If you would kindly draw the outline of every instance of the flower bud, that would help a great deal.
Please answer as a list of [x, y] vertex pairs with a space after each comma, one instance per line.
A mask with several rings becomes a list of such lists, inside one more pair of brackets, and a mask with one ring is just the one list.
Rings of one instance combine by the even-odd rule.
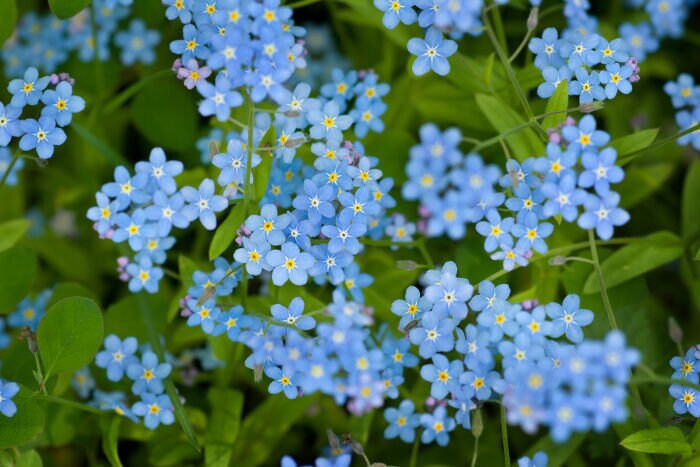
[[471, 424], [471, 432], [475, 438], [479, 438], [483, 431], [483, 422], [480, 409], [476, 409], [473, 413]]
[[539, 10], [537, 7], [533, 7], [535, 8], [532, 8], [527, 19], [526, 25], [529, 32], [533, 30], [537, 27], [538, 23], [538, 16]]
[[672, 317], [668, 317], [668, 325], [669, 335], [672, 341], [675, 343], [681, 344], [683, 339], [683, 331], [676, 320]]
[[414, 261], [410, 260], [397, 260], [396, 262], [396, 266], [398, 269], [407, 270], [414, 270], [418, 268], [418, 264]]
[[548, 264], [552, 266], [559, 266], [563, 265], [567, 262], [567, 258], [563, 255], [559, 255], [552, 258], [548, 261]]

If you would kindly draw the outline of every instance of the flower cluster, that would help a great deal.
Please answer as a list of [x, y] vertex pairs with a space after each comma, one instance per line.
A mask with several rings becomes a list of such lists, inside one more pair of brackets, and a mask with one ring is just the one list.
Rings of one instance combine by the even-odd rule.
[[[40, 16], [33, 12], [26, 14], [20, 19], [14, 35], [3, 45], [2, 54], [5, 72], [9, 76], [18, 74], [28, 67], [36, 67], [48, 73], [54, 72], [68, 61], [74, 51], [81, 62], [89, 62], [93, 60], [96, 49], [99, 61], [107, 61], [110, 56], [110, 44], [113, 43], [120, 51], [120, 57], [123, 64], [128, 66], [138, 61], [147, 64], [153, 63], [155, 59], [154, 49], [160, 39], [160, 33], [153, 30], [147, 30], [143, 21], [139, 19], [132, 19], [127, 29], [119, 31], [121, 21], [131, 15], [131, 2], [106, 0], [94, 0], [91, 8], [87, 8], [68, 20], [60, 20], [50, 13]], [[93, 14], [96, 39], [93, 34]]]
[[[40, 159], [50, 159], [53, 155], [55, 146], [59, 146], [66, 142], [67, 137], [63, 127], [70, 125], [74, 113], [82, 112], [86, 102], [79, 96], [73, 95], [73, 80], [66, 74], [41, 76], [36, 68], [30, 67], [24, 73], [23, 77], [11, 80], [7, 89], [13, 97], [8, 105], [0, 103], [0, 178], [7, 176], [5, 182], [9, 185], [16, 185], [19, 170], [23, 167], [23, 161], [13, 158], [9, 146], [13, 139], [19, 139], [18, 147], [22, 151], [36, 151]], [[33, 116], [22, 118], [24, 112], [35, 106], [40, 106], [42, 110]]]
[[[484, 248], [496, 260], [502, 260], [506, 270], [525, 265], [534, 252], [547, 253], [546, 238], [553, 232], [553, 224], [544, 221], [556, 216], [568, 222], [576, 221], [582, 229], [594, 229], [600, 238], [606, 240], [612, 237], [615, 228], [628, 222], [629, 214], [619, 206], [620, 195], [610, 189], [611, 184], [618, 183], [624, 178], [624, 170], [615, 163], [617, 154], [614, 148], [605, 146], [611, 141], [608, 133], [597, 129], [595, 117], [587, 114], [577, 123], [569, 117], [561, 128], [551, 129], [545, 156], [528, 158], [521, 163], [510, 159], [507, 164], [508, 173], [502, 176], [496, 165], [486, 165], [478, 154], [463, 155], [459, 147], [462, 138], [458, 129], [452, 128], [442, 132], [432, 124], [425, 125], [420, 129], [421, 143], [412, 148], [406, 170], [408, 181], [401, 187], [404, 199], [419, 201], [419, 213], [423, 219], [418, 225], [420, 231], [430, 237], [446, 234], [453, 239], [463, 238], [468, 224], [476, 224], [476, 231], [486, 238]], [[502, 216], [498, 209], [503, 204], [512, 216]]]
[[173, 228], [185, 229], [194, 221], [199, 220], [205, 228], [211, 230], [216, 227], [217, 222], [215, 213], [223, 210], [229, 205], [225, 197], [215, 194], [215, 183], [210, 179], [204, 179], [198, 187], [185, 186], [179, 189], [174, 177], [183, 172], [183, 164], [178, 161], [168, 161], [162, 148], [153, 148], [148, 161], [140, 161], [135, 165], [136, 172], [134, 176], [123, 166], [118, 166], [114, 172], [114, 181], [104, 185], [96, 195], [97, 205], [88, 210], [87, 217], [94, 222], [94, 228], [102, 238], [110, 239], [116, 243], [126, 242], [136, 254], [131, 262], [127, 257], [118, 259], [122, 280], [129, 282], [129, 288], [133, 293], [143, 289], [154, 294], [158, 289], [158, 284], [164, 272], [158, 265], [165, 263], [167, 251], [175, 244], [175, 238], [170, 235]]
[[[628, 54], [625, 42], [621, 38], [609, 42], [598, 34], [583, 35], [579, 32], [564, 33], [563, 37], [559, 39], [559, 32], [554, 28], [546, 28], [541, 38], [533, 38], [529, 43], [529, 48], [535, 55], [534, 65], [541, 70], [545, 82], [539, 85], [537, 92], [540, 97], [549, 98], [561, 82], [568, 81], [568, 94], [574, 96], [578, 96], [581, 104], [612, 99], [619, 93], [628, 94], [632, 91], [632, 83], [639, 80], [639, 70], [636, 59]], [[597, 66], [604, 66], [604, 69], [596, 69]]]
[[[688, 350], [684, 357], [678, 356], [674, 357], [670, 360], [670, 364], [674, 371], [672, 378], [678, 380], [684, 380], [698, 386], [700, 369], [700, 347], [696, 346]], [[688, 413], [697, 418], [700, 417], [700, 392], [696, 389], [676, 383], [669, 386], [669, 393], [674, 399], [673, 409], [677, 414], [682, 415]]]
[[[269, 97], [281, 104], [287, 93], [283, 85], [293, 74], [295, 70], [306, 66], [303, 43], [297, 40], [304, 32], [303, 28], [295, 27], [291, 18], [292, 9], [280, 6], [280, 0], [222, 2], [199, 0], [189, 2], [166, 0], [166, 16], [171, 20], [179, 19], [183, 25], [183, 38], [170, 43], [170, 50], [179, 56], [174, 65], [179, 77], [184, 80], [185, 86], [191, 89], [196, 88], [203, 99], [198, 110], [204, 116], [216, 116], [219, 121], [227, 121], [232, 108], [242, 106], [244, 99], [239, 89], [245, 86], [250, 89], [250, 98], [257, 103]], [[205, 62], [206, 66], [201, 66], [197, 60]], [[211, 75], [213, 83], [208, 80]]]
[[[687, 130], [700, 123], [700, 85], [696, 85], [692, 76], [683, 72], [678, 77], [676, 81], [669, 81], [664, 86], [664, 92], [670, 96], [673, 108], [678, 109], [676, 115], [676, 122], [681, 130]], [[690, 145], [695, 149], [700, 150], [700, 130], [696, 130], [677, 139], [679, 145]]]
[[122, 391], [105, 392], [95, 389], [95, 384], [87, 367], [75, 374], [74, 385], [82, 398], [87, 399], [91, 397], [90, 404], [107, 411], [113, 411], [119, 415], [127, 417], [136, 423], [142, 418], [145, 426], [153, 431], [161, 424], [170, 426], [175, 420], [171, 401], [164, 391], [163, 380], [171, 373], [172, 364], [159, 362], [157, 357], [146, 345], [140, 348], [136, 338], [128, 337], [122, 340], [117, 335], [108, 335], [104, 342], [104, 349], [96, 355], [95, 364], [106, 371], [107, 380], [118, 384], [125, 376], [131, 383], [131, 393], [140, 398], [129, 407], [126, 394]]
[[[420, 370], [421, 377], [430, 384], [432, 413], [416, 414], [414, 404], [406, 399], [397, 409], [389, 408], [384, 412], [389, 425], [384, 433], [387, 438], [399, 437], [406, 442], [414, 441], [416, 428], [422, 427], [421, 441], [447, 445], [450, 433], [458, 424], [469, 429], [471, 410], [495, 398], [506, 407], [509, 422], [531, 432], [541, 425], [549, 426], [554, 440], [565, 442], [573, 431], [605, 430], [611, 423], [624, 420], [627, 415], [625, 386], [639, 357], [638, 352], [625, 347], [624, 336], [618, 332], [609, 333], [604, 342], [586, 341], [581, 328], [593, 322], [593, 312], [580, 308], [578, 295], [568, 295], [563, 302], [525, 307], [508, 301], [510, 291], [507, 284], [497, 286], [488, 281], [480, 282], [476, 296], [468, 280], [457, 276], [456, 264], [448, 262], [441, 269], [428, 271], [422, 279], [423, 292], [412, 286], [407, 289], [405, 299], [393, 302], [392, 312], [401, 317], [399, 325], [424, 360]], [[573, 344], [557, 340], [564, 337]], [[452, 416], [447, 407], [456, 409]], [[467, 319], [471, 308], [473, 319]], [[411, 365], [418, 363], [413, 356]], [[409, 350], [405, 344], [403, 354]]]

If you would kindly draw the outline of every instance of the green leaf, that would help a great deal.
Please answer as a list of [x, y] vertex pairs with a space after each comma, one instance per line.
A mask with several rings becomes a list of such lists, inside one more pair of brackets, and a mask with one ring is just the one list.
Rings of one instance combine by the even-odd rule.
[[567, 115], [564, 111], [568, 109], [568, 81], [562, 81], [555, 90], [554, 93], [549, 100], [546, 107], [546, 113], [559, 112], [555, 114], [549, 115], [542, 121], [542, 127], [546, 129], [553, 128], [566, 120]]
[[18, 17], [18, 12], [16, 2], [16, 0], [0, 0], [0, 11], [2, 11], [2, 15], [0, 15], [0, 45], [2, 45], [13, 33]]
[[50, 299], [46, 307], [49, 308], [63, 299], [71, 297], [83, 297], [91, 299], [96, 302], [98, 300], [95, 294], [84, 286], [75, 282], [63, 282], [54, 286]]
[[492, 82], [493, 71], [494, 63], [496, 55], [495, 53], [491, 53], [488, 57], [485, 65], [483, 78], [484, 82], [487, 86], [491, 86]]
[[529, 157], [540, 155], [544, 153], [544, 146], [532, 128], [525, 127], [513, 132], [517, 127], [525, 125], [527, 121], [514, 110], [498, 98], [484, 94], [476, 94], [476, 101], [480, 109], [494, 128], [501, 134], [512, 131], [504, 139], [516, 159], [522, 161]]
[[[602, 273], [607, 287], [611, 288], [643, 274], [679, 257], [683, 251], [683, 241], [672, 232], [662, 231], [657, 232], [623, 247], [611, 254], [601, 265]], [[593, 271], [586, 280], [583, 290], [584, 295], [600, 292], [598, 281]]]
[[175, 78], [167, 80], [147, 83], [133, 100], [132, 111], [132, 116], [134, 124], [147, 140], [154, 145], [177, 151], [186, 151], [186, 148], [194, 147], [197, 129], [195, 119], [182, 117], [190, 113], [196, 112], [196, 107], [192, 93], [188, 92]]
[[214, 387], [209, 390], [208, 397], [211, 410], [211, 415], [208, 421], [205, 445], [205, 465], [209, 467], [225, 467], [229, 465], [232, 454], [233, 445], [238, 435], [241, 423], [243, 404], [243, 393], [234, 390]]
[[625, 165], [639, 155], [636, 152], [649, 146], [656, 139], [659, 129], [655, 128], [656, 129], [646, 129], [611, 141], [609, 146], [614, 148], [617, 152], [617, 163], [620, 165]]
[[648, 164], [639, 163], [632, 165], [626, 169], [624, 178], [617, 188], [620, 194], [621, 199], [620, 206], [627, 209], [634, 206], [645, 199], [663, 186], [672, 175], [676, 168], [676, 164], [669, 162], [660, 162]]
[[240, 202], [230, 210], [228, 217], [224, 222], [218, 226], [209, 248], [209, 258], [212, 260], [224, 253], [235, 239], [239, 228], [244, 221], [244, 203]]
[[21, 454], [14, 465], [14, 467], [42, 467], [43, 463], [42, 458], [36, 450], [29, 450], [31, 451], [26, 451]]
[[60, 19], [67, 19], [73, 17], [90, 4], [90, 0], [49, 0], [49, 5], [54, 14]]
[[290, 400], [283, 396], [277, 395], [268, 398], [245, 417], [242, 424], [239, 435], [234, 445], [232, 465], [244, 465], [248, 467], [255, 467], [265, 462], [270, 454], [274, 452], [273, 447], [280, 440], [288, 434], [293, 424], [306, 414], [309, 407], [317, 401], [317, 397], [309, 396]]
[[16, 247], [0, 252], [0, 314], [5, 314], [13, 311], [15, 306], [26, 296], [33, 281], [36, 268], [36, 257], [32, 250], [24, 247]]
[[254, 190], [255, 200], [261, 200], [267, 191], [267, 187], [270, 174], [273, 157], [271, 153], [267, 152], [261, 152], [261, 161], [259, 165], [253, 169]]
[[122, 465], [118, 453], [119, 429], [122, 416], [108, 416], [101, 419], [100, 423], [102, 430], [102, 448], [105, 456], [113, 467], [121, 467]]
[[34, 398], [30, 390], [20, 385], [20, 392], [12, 399], [17, 407], [17, 412], [12, 418], [0, 416], [0, 449], [13, 448], [28, 442], [35, 438], [42, 430], [44, 422], [42, 411]]
[[31, 225], [31, 221], [27, 219], [16, 219], [0, 224], [0, 252], [8, 249], [15, 245], [23, 236]]
[[632, 434], [622, 440], [620, 444], [627, 449], [632, 451], [657, 454], [671, 454], [684, 455], [692, 453], [691, 445], [687, 442], [683, 433], [678, 427], [663, 427], [659, 428], [642, 430]]
[[103, 333], [103, 319], [99, 308], [95, 302], [89, 299], [81, 297], [72, 297], [60, 301], [50, 308], [40, 322], [37, 331], [37, 336], [40, 354], [44, 365], [46, 379], [53, 374], [77, 370], [90, 363], [102, 343]]
[[695, 161], [690, 167], [688, 171], [684, 182], [682, 199], [681, 224], [681, 232], [683, 237], [687, 239], [693, 238], [700, 233], [700, 213], [698, 209], [698, 200], [700, 200], [700, 161]]

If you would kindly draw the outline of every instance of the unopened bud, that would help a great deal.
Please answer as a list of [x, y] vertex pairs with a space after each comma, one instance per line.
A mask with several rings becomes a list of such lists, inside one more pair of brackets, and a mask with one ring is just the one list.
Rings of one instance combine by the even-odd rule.
[[219, 147], [218, 142], [214, 140], [210, 140], [209, 143], [209, 151], [210, 159], [213, 159], [215, 155], [219, 154]]
[[264, 365], [259, 364], [255, 364], [253, 369], [254, 371], [254, 379], [255, 383], [259, 383], [262, 380], [264, 368]]
[[300, 116], [301, 114], [300, 112], [293, 110], [288, 110], [283, 113], [284, 116], [291, 118], [295, 118]]
[[329, 443], [330, 446], [333, 451], [341, 449], [340, 442], [339, 438], [337, 436], [332, 430], [328, 429], [327, 431], [327, 435]]
[[353, 452], [359, 455], [364, 455], [364, 450], [362, 444], [354, 440], [351, 440], [350, 445]]
[[216, 287], [214, 286], [207, 286], [195, 305], [200, 306], [214, 296], [216, 292]]
[[538, 16], [539, 10], [537, 7], [533, 8], [532, 8], [527, 19], [526, 25], [529, 32], [533, 30], [537, 27], [538, 23]]
[[471, 424], [471, 432], [475, 438], [479, 438], [483, 431], [483, 422], [481, 414], [481, 411], [478, 409], [473, 412]]
[[418, 264], [414, 261], [410, 260], [397, 260], [396, 262], [396, 266], [398, 269], [407, 270], [414, 270], [418, 268]]
[[419, 322], [418, 320], [414, 320], [410, 322], [401, 330], [405, 333], [407, 333], [418, 326]]
[[304, 143], [305, 139], [303, 138], [293, 138], [295, 139], [290, 139], [285, 142], [284, 145], [287, 148], [294, 148], [299, 146]]
[[559, 255], [552, 258], [548, 261], [548, 264], [554, 266], [559, 266], [563, 265], [567, 262], [567, 258], [565, 256]]
[[30, 352], [34, 353], [38, 353], [38, 347], [36, 338], [36, 334], [33, 332], [29, 326], [24, 326], [21, 331], [19, 339], [26, 339]]
[[579, 106], [579, 110], [583, 113], [591, 113], [601, 109], [605, 106], [604, 105], [602, 101], [596, 101], [588, 103], [582, 104]]
[[672, 341], [675, 343], [681, 344], [683, 339], [683, 331], [676, 320], [672, 317], [668, 317], [668, 325], [669, 335]]

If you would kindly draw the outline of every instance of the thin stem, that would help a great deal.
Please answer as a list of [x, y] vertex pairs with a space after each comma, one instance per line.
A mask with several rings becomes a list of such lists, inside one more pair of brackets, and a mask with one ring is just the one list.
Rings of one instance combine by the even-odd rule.
[[657, 384], [662, 385], [669, 386], [673, 384], [677, 384], [691, 389], [700, 390], [700, 384], [693, 383], [687, 380], [681, 379], [674, 379], [669, 377], [659, 376], [649, 376], [645, 377], [633, 377], [630, 381], [631, 384]]
[[533, 32], [533, 29], [528, 29], [523, 39], [516, 49], [510, 57], [509, 59], [509, 63], [512, 63], [517, 57], [525, 47], [529, 41], [530, 37]]
[[598, 282], [603, 302], [611, 328], [616, 330], [618, 328], [609, 298], [602, 273], [593, 230], [589, 228], [588, 234], [591, 253], [595, 272]]
[[35, 394], [34, 396], [36, 399], [57, 404], [62, 405], [87, 412], [95, 414], [104, 414], [105, 412], [97, 408], [89, 406], [85, 404], [75, 401], [51, 395], [45, 394]]
[[283, 6], [290, 8], [295, 9], [293, 8], [298, 8], [316, 3], [320, 1], [321, 0], [300, 0]]
[[477, 461], [478, 455], [479, 441], [480, 437], [475, 437], [474, 442], [474, 447], [471, 465], [471, 467], [475, 467]]
[[229, 118], [229, 121], [239, 126], [244, 129], [247, 129], [248, 127], [249, 126], [245, 124], [236, 119], [232, 118]]
[[46, 380], [43, 375], [42, 369], [41, 362], [39, 358], [38, 352], [33, 352], [35, 358], [37, 375], [38, 377], [40, 386], [39, 387], [43, 394], [47, 394], [46, 385]]
[[435, 268], [435, 265], [433, 260], [429, 252], [426, 247], [424, 239], [420, 239], [417, 243], [416, 245], [421, 254], [426, 262], [427, 266], [431, 269]]
[[417, 464], [418, 454], [420, 443], [420, 438], [419, 433], [416, 433], [416, 438], [413, 445], [409, 465], [409, 467], [416, 467]]
[[581, 262], [589, 264], [594, 264], [596, 263], [592, 260], [588, 258], [581, 257], [575, 256], [570, 256], [565, 258], [568, 261], [574, 261]]
[[17, 152], [14, 155], [12, 160], [8, 166], [5, 172], [0, 180], [0, 187], [4, 185], [17, 161], [19, 160], [20, 154], [21, 153]]
[[[254, 138], [254, 124], [255, 110], [254, 103], [248, 93], [247, 100], [248, 115], [247, 130], [247, 140], [246, 149], [247, 153], [246, 174], [244, 184], [245, 189], [243, 202], [244, 220], [248, 217], [252, 193], [250, 182], [252, 171], [252, 162]], [[242, 306], [247, 312], [248, 280], [247, 270], [244, 269], [242, 273]]]
[[148, 75], [142, 78], [128, 87], [113, 98], [103, 107], [103, 114], [106, 115], [120, 108], [127, 100], [133, 96], [142, 88], [147, 84], [162, 77], [174, 75], [172, 69], [168, 68]]
[[181, 280], [180, 276], [175, 272], [167, 268], [162, 268], [163, 271], [165, 275], [170, 277], [176, 280]]
[[652, 149], [657, 148], [684, 136], [696, 131], [700, 131], [700, 123], [697, 123], [689, 128], [663, 139], [648, 146], [643, 148], [638, 149], [634, 151], [620, 155], [621, 163], [626, 163], [635, 155]]
[[507, 427], [506, 410], [505, 406], [501, 404], [500, 409], [501, 428], [502, 434], [503, 451], [504, 459], [504, 466], [509, 467], [510, 465], [510, 458], [508, 436]]

